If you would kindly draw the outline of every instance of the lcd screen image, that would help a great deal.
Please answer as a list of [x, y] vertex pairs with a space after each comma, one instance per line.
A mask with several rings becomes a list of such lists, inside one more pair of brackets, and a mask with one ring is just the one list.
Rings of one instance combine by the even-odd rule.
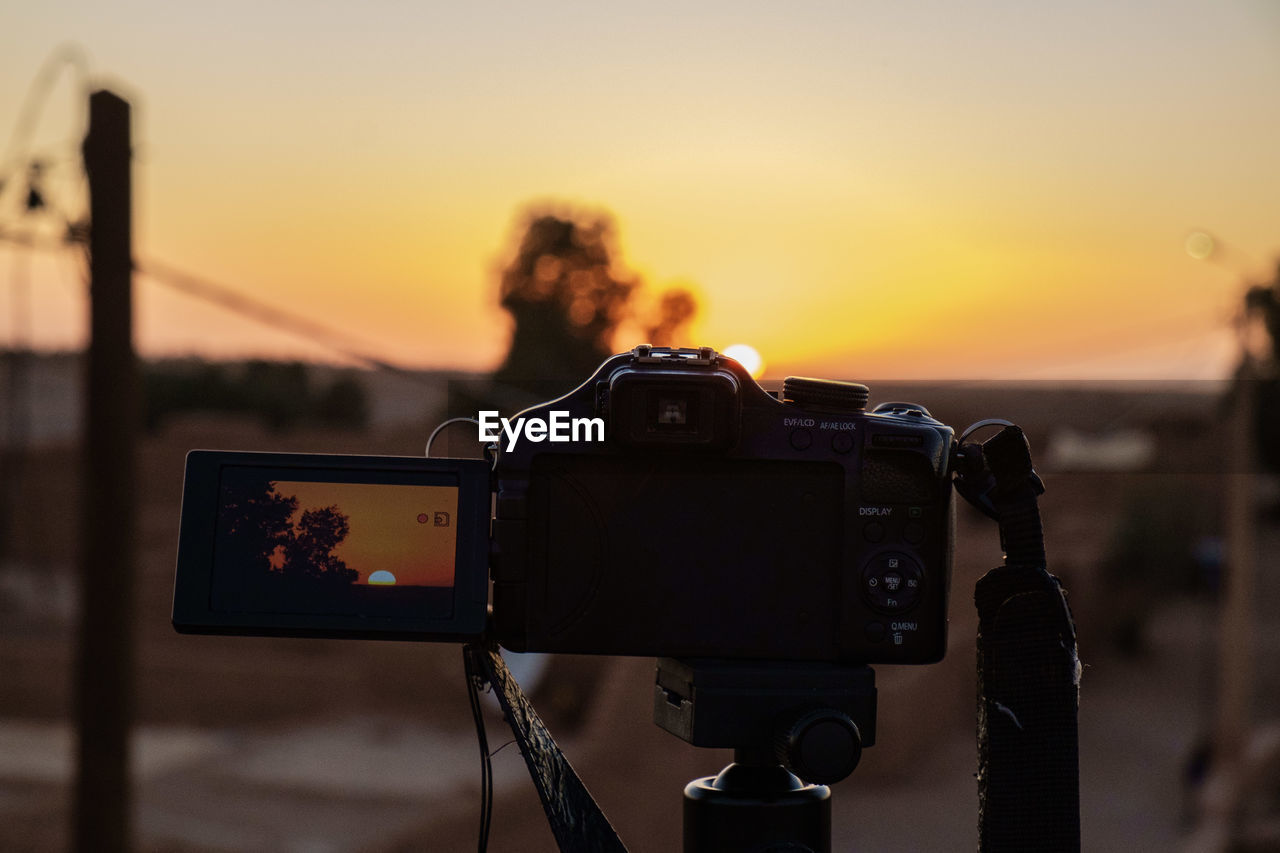
[[228, 467], [220, 480], [211, 607], [218, 612], [335, 615], [392, 618], [416, 617], [447, 618], [452, 614], [458, 498], [457, 487], [287, 480], [272, 477], [270, 470]]

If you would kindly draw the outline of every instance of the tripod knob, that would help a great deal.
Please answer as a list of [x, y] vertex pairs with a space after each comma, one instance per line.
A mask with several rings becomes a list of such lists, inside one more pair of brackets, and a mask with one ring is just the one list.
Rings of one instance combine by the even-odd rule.
[[806, 782], [813, 784], [831, 784], [839, 781], [851, 774], [859, 762], [862, 749], [861, 736], [856, 725], [848, 715], [834, 709], [824, 708], [809, 711], [798, 716], [789, 725], [782, 728], [775, 740], [775, 754], [779, 763]]

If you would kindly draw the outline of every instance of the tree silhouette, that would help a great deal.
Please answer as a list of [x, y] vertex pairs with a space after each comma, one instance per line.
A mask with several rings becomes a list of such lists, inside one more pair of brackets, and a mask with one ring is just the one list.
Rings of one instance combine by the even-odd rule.
[[369, 416], [368, 394], [356, 373], [350, 372], [338, 375], [331, 384], [318, 386], [312, 381], [313, 369], [301, 362], [282, 363], [254, 360], [241, 365], [176, 360], [144, 365], [145, 423], [150, 430], [157, 429], [174, 414], [196, 411], [233, 412], [256, 416], [272, 430], [282, 430], [302, 425], [362, 429], [367, 425]]
[[322, 581], [338, 584], [350, 584], [358, 580], [359, 573], [333, 554], [334, 549], [345, 540], [350, 531], [349, 517], [334, 505], [304, 511], [295, 523], [292, 519], [298, 508], [297, 497], [278, 494], [275, 483], [261, 478], [242, 479], [229, 477], [223, 488], [219, 518], [219, 560], [244, 576], [277, 576], [292, 581]]
[[352, 375], [346, 375], [335, 380], [333, 384], [321, 391], [314, 404], [314, 414], [319, 423], [350, 429], [362, 429], [367, 425], [369, 418], [369, 406], [368, 395], [363, 384]]
[[545, 213], [531, 217], [515, 257], [501, 277], [500, 302], [515, 322], [510, 351], [494, 377], [500, 382], [530, 389], [540, 380], [583, 379], [612, 351], [612, 335], [626, 314], [627, 304], [639, 281], [618, 271], [614, 262], [616, 236], [612, 220], [603, 215], [578, 220]]
[[690, 290], [683, 288], [673, 288], [664, 292], [658, 304], [657, 316], [646, 328], [648, 338], [647, 342], [657, 346], [675, 346], [688, 343], [678, 339], [681, 333], [697, 313], [698, 307], [696, 299]]
[[1269, 283], [1252, 286], [1246, 294], [1245, 301], [1246, 312], [1260, 316], [1270, 339], [1271, 347], [1270, 357], [1273, 362], [1280, 363], [1280, 263], [1278, 263], [1275, 278]]
[[264, 360], [256, 359], [248, 362], [245, 368], [244, 386], [247, 391], [248, 404], [251, 409], [260, 413], [268, 427], [275, 430], [290, 428], [302, 421], [310, 409], [311, 391], [306, 366], [301, 362], [274, 363]]
[[272, 571], [272, 559], [278, 547], [285, 546], [293, 535], [291, 519], [297, 508], [297, 498], [282, 496], [275, 491], [273, 483], [265, 479], [228, 477], [223, 485], [222, 502], [219, 513], [220, 548], [229, 564], [248, 574], [266, 573]]
[[[616, 226], [608, 214], [534, 210], [529, 216], [515, 256], [500, 278], [500, 303], [515, 320], [510, 349], [493, 378], [500, 385], [527, 391], [540, 399], [569, 390], [592, 373], [617, 347], [614, 336], [624, 321], [635, 320], [650, 336], [650, 343], [667, 346], [698, 311], [693, 293], [683, 288], [665, 293], [659, 303], [656, 317], [645, 323], [637, 318], [634, 297], [641, 287], [640, 278], [623, 270], [618, 262]], [[646, 341], [626, 341], [625, 347]]]
[[303, 512], [283, 547], [284, 561], [281, 570], [286, 577], [319, 579], [335, 583], [354, 583], [358, 578], [358, 573], [332, 552], [349, 534], [349, 518], [334, 505]]

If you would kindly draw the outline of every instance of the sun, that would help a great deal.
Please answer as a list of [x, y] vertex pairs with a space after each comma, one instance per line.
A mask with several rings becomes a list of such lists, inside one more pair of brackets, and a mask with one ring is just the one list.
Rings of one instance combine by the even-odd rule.
[[396, 578], [392, 573], [386, 570], [379, 570], [372, 573], [368, 576], [367, 583], [371, 585], [392, 585], [396, 584]]
[[755, 348], [745, 344], [734, 344], [724, 349], [722, 354], [739, 362], [753, 378], [758, 379], [763, 373], [764, 364], [761, 356]]

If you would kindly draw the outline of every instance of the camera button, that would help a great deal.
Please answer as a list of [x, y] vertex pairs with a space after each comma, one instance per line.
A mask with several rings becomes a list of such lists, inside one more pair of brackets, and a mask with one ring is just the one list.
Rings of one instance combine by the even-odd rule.
[[902, 535], [903, 540], [910, 544], [917, 545], [924, 541], [925, 535], [925, 528], [920, 522], [912, 521], [906, 524], [903, 528]]
[[884, 538], [885, 528], [880, 522], [872, 521], [863, 526], [863, 535], [866, 540], [873, 543], [878, 543]]
[[913, 559], [901, 553], [887, 553], [876, 556], [865, 568], [863, 574], [863, 589], [868, 603], [882, 612], [897, 613], [905, 612], [918, 604], [921, 596], [923, 577], [919, 564]]
[[790, 442], [792, 447], [797, 450], [804, 450], [810, 447], [812, 443], [812, 437], [810, 431], [806, 429], [800, 428], [792, 431], [790, 438]]
[[884, 639], [886, 632], [884, 624], [880, 622], [868, 622], [865, 627], [865, 636], [871, 642], [879, 642]]
[[831, 441], [832, 450], [837, 453], [844, 454], [849, 452], [853, 446], [853, 437], [851, 432], [841, 431], [835, 434]]

